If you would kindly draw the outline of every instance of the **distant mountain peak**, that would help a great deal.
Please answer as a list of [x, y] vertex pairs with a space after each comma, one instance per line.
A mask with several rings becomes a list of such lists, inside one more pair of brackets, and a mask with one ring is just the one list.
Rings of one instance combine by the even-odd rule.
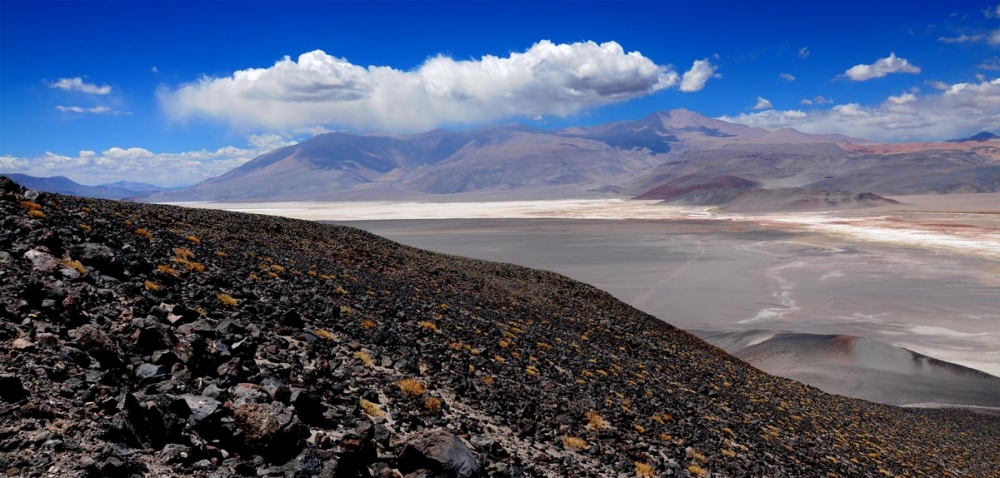
[[966, 138], [962, 138], [950, 140], [948, 142], [962, 143], [963, 142], [983, 142], [993, 140], [1000, 139], [1000, 136], [991, 132], [984, 131], [971, 136]]

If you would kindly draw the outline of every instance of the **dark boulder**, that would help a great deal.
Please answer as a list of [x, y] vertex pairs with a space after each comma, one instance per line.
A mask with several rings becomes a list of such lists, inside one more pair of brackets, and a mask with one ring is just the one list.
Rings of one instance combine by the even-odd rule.
[[408, 439], [405, 447], [398, 460], [398, 467], [401, 472], [407, 474], [421, 470], [429, 470], [448, 478], [478, 478], [480, 474], [480, 467], [474, 455], [460, 438], [444, 430], [429, 430], [413, 434]]

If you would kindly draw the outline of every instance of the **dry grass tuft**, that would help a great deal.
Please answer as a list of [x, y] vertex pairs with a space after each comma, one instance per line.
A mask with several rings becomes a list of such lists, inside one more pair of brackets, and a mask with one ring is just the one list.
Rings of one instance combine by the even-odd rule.
[[333, 341], [335, 337], [332, 333], [323, 329], [314, 329], [313, 334], [320, 338], [325, 339], [323, 340]]
[[367, 330], [376, 327], [378, 324], [375, 320], [365, 319], [361, 324], [361, 328]]
[[397, 382], [397, 384], [402, 392], [409, 396], [414, 397], [422, 395], [426, 392], [426, 387], [419, 381], [414, 378], [407, 378]]
[[698, 477], [702, 477], [706, 476], [708, 472], [703, 468], [699, 466], [695, 465], [691, 465], [686, 468], [691, 474]]
[[145, 237], [143, 238], [149, 239], [151, 238], [151, 234], [148, 230], [141, 228], [135, 230], [135, 233], [140, 236]]
[[587, 422], [586, 428], [593, 430], [602, 430], [607, 428], [607, 424], [605, 420], [599, 415], [593, 411], [589, 411], [585, 414]]
[[221, 294], [217, 294], [217, 298], [225, 305], [230, 306], [236, 306], [238, 303], [238, 301], [229, 295], [220, 293]]
[[532, 365], [530, 365], [526, 367], [525, 371], [527, 375], [534, 377], [538, 375], [538, 368]]
[[196, 256], [190, 249], [186, 248], [173, 248], [173, 253], [179, 258], [188, 259], [192, 259]]
[[365, 399], [360, 399], [360, 405], [363, 411], [368, 415], [372, 417], [381, 417], [385, 416], [385, 412], [376, 404]]
[[81, 274], [85, 274], [87, 271], [86, 267], [82, 265], [79, 261], [66, 259], [59, 260], [64, 265], [75, 270]]
[[655, 469], [650, 465], [642, 462], [634, 462], [635, 467], [637, 476], [643, 478], [647, 478], [655, 476]]
[[440, 408], [442, 404], [441, 400], [435, 397], [429, 397], [424, 401], [425, 408], [431, 412], [436, 412]]
[[355, 358], [359, 359], [365, 367], [370, 367], [374, 366], [374, 361], [370, 354], [366, 352], [362, 351], [358, 351], [353, 354]]
[[566, 448], [571, 448], [581, 450], [585, 450], [589, 448], [589, 444], [583, 439], [578, 437], [572, 436], [564, 436], [562, 440], [563, 444]]
[[20, 204], [30, 210], [37, 210], [41, 209], [41, 205], [38, 204], [31, 201], [21, 201]]
[[427, 330], [433, 331], [437, 331], [438, 330], [437, 326], [433, 322], [427, 321], [422, 321], [418, 323], [419, 326]]
[[81, 229], [87, 232], [91, 232], [92, 231], [92, 227], [86, 224], [81, 223], [77, 226]]
[[178, 274], [178, 271], [166, 265], [157, 265], [157, 270], [164, 273], [175, 276]]
[[34, 218], [43, 218], [46, 216], [45, 215], [41, 210], [37, 209], [30, 209], [28, 212], [29, 216], [33, 217]]
[[82, 211], [85, 213], [89, 213], [91, 212], [91, 208], [84, 206], [85, 207], [81, 207], [81, 211]]
[[220, 250], [218, 250], [213, 253], [218, 257], [225, 257], [229, 255], [225, 252]]
[[144, 285], [147, 290], [156, 291], [160, 291], [162, 288], [162, 286], [152, 281], [146, 280], [144, 283]]
[[188, 235], [187, 238], [187, 240], [195, 244], [200, 244], [201, 240], [196, 237], [192, 235]]

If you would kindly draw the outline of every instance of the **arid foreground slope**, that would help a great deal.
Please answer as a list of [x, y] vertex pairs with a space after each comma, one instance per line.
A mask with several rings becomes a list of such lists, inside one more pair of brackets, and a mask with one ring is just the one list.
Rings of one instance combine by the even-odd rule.
[[29, 193], [0, 178], [0, 472], [12, 476], [368, 476], [392, 476], [392, 468], [407, 476], [809, 476], [998, 476], [1000, 472], [1000, 418], [961, 411], [904, 409], [828, 395], [814, 388], [767, 375], [684, 332], [628, 306], [597, 289], [552, 273], [431, 253], [403, 246], [358, 230], [290, 219]]

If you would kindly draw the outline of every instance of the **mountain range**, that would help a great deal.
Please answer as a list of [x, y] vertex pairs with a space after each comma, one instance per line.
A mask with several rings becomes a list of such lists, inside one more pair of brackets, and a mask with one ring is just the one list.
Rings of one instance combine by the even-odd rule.
[[168, 189], [145, 183], [126, 181], [121, 181], [93, 186], [80, 184], [64, 176], [42, 177], [37, 177], [21, 174], [6, 174], [10, 178], [31, 189], [41, 191], [105, 199], [127, 199], [145, 196], [152, 194], [170, 190]]
[[762, 188], [797, 188], [827, 192], [872, 193], [887, 195], [997, 191], [1000, 187], [1000, 141], [987, 132], [957, 142], [884, 144], [835, 134], [808, 134], [789, 128], [772, 131], [709, 118], [685, 109], [657, 112], [638, 120], [543, 131], [520, 123], [492, 126], [463, 131], [436, 130], [412, 135], [334, 132], [264, 154], [224, 174], [183, 190], [155, 193], [148, 200], [159, 202], [195, 200], [230, 201], [405, 199], [528, 199], [638, 196], [681, 177], [693, 175], [709, 178], [734, 177]]

